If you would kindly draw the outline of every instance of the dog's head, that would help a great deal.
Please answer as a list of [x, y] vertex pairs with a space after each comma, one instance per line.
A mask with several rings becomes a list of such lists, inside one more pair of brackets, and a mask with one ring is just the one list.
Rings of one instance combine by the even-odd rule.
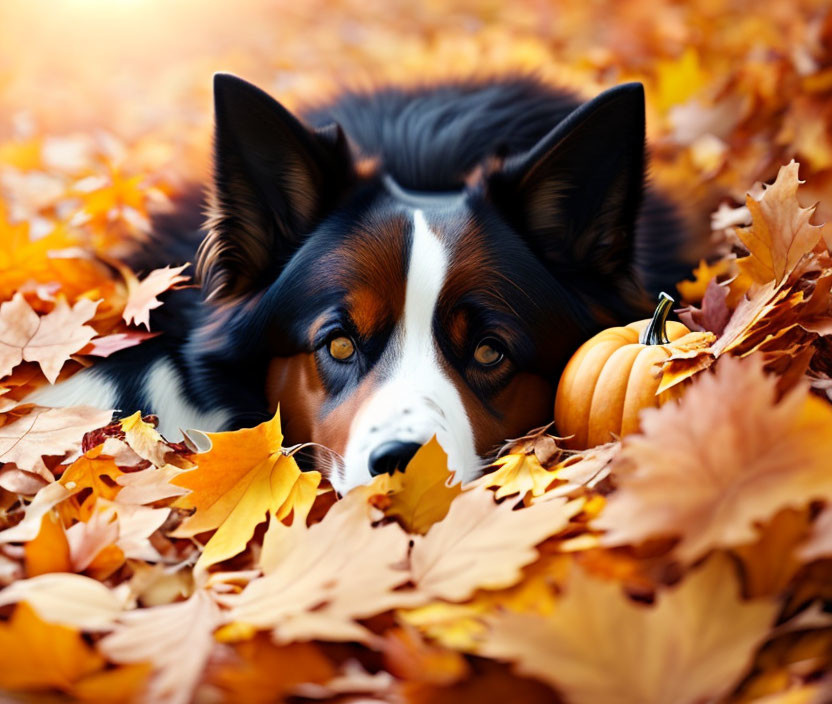
[[[575, 111], [525, 154], [495, 156], [469, 176], [468, 185], [454, 192], [416, 192], [400, 188], [384, 170], [383, 155], [357, 155], [339, 125], [310, 130], [262, 91], [232, 76], [216, 77], [215, 179], [208, 235], [200, 251], [197, 270], [206, 296], [221, 311], [211, 324], [215, 335], [235, 333], [237, 347], [250, 351], [252, 369], [262, 364], [267, 402], [280, 407], [290, 442], [314, 441], [335, 451], [330, 480], [340, 492], [369, 480], [372, 475], [404, 467], [419, 446], [435, 435], [449, 456], [449, 466], [466, 480], [476, 476], [485, 459], [505, 440], [551, 420], [557, 375], [579, 343], [602, 326], [630, 314], [640, 293], [632, 272], [633, 236], [644, 176], [644, 106], [641, 85], [632, 84], [613, 89]], [[370, 174], [358, 162], [362, 157], [381, 160]]]

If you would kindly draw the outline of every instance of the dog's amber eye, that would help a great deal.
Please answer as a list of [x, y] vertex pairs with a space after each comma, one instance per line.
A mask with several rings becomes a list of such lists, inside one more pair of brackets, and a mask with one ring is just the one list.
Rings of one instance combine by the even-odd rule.
[[495, 365], [502, 361], [504, 355], [496, 345], [496, 340], [487, 339], [480, 342], [476, 348], [474, 354], [474, 358], [477, 363], [483, 366], [490, 367]]
[[335, 359], [341, 361], [347, 361], [355, 354], [354, 342], [348, 336], [339, 336], [332, 339], [329, 343], [329, 354]]

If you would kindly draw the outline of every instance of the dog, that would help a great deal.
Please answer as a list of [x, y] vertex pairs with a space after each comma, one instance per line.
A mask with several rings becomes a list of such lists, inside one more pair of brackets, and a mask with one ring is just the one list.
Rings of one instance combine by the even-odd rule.
[[136, 271], [193, 260], [198, 288], [170, 292], [150, 323], [162, 336], [121, 352], [28, 399], [46, 405], [89, 405], [158, 414], [163, 434], [175, 438], [178, 428], [224, 430], [258, 423], [280, 408], [287, 443], [315, 443], [314, 465], [325, 469], [334, 488], [341, 493], [380, 474], [404, 469], [419, 447], [435, 436], [448, 456], [448, 465], [464, 482], [476, 478], [505, 440], [552, 421], [555, 384], [570, 354], [597, 330], [645, 315], [650, 307], [650, 293], [683, 277], [683, 230], [671, 206], [645, 186], [645, 110], [642, 84], [622, 84], [585, 103], [528, 76], [347, 93], [330, 103], [295, 116], [262, 90], [228, 73], [214, 77], [215, 115], [214, 171], [203, 228], [196, 190], [177, 214], [158, 218], [153, 236], [129, 262]]

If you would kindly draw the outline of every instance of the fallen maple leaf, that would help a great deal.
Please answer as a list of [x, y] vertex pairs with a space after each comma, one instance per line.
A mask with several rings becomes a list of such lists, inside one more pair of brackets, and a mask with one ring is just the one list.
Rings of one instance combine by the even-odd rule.
[[477, 588], [494, 589], [508, 587], [521, 577], [521, 568], [539, 556], [534, 545], [564, 529], [570, 520], [580, 509], [582, 501], [568, 502], [564, 499], [544, 502], [515, 511], [512, 502], [496, 503], [491, 491], [478, 487], [462, 493], [454, 500], [446, 517], [430, 529], [425, 537], [415, 536], [411, 556], [411, 573], [419, 591], [432, 597], [455, 601], [466, 600]]
[[767, 520], [784, 507], [801, 508], [813, 499], [832, 498], [832, 475], [829, 471], [829, 459], [832, 454], [832, 406], [808, 394], [804, 387], [797, 388], [775, 405], [776, 377], [765, 375], [757, 357], [740, 360], [728, 357], [721, 359], [715, 374], [701, 375], [680, 402], [642, 413], [642, 434], [626, 439], [612, 469], [618, 488], [593, 526], [608, 532], [602, 539], [606, 545], [637, 543], [657, 536], [681, 536], [675, 553], [686, 562], [715, 547], [745, 544], [754, 540], [753, 522]]
[[37, 362], [50, 383], [54, 383], [64, 363], [75, 353], [82, 349], [97, 334], [95, 329], [85, 323], [93, 317], [99, 302], [81, 298], [73, 308], [69, 306], [64, 298], [59, 298], [53, 311], [43, 316], [38, 316], [26, 301], [21, 293], [16, 293], [13, 299], [0, 305], [0, 378], [7, 375], [22, 361]]
[[145, 697], [147, 701], [168, 704], [185, 704], [192, 699], [194, 689], [203, 671], [214, 644], [213, 632], [219, 623], [219, 610], [211, 594], [205, 590], [198, 590], [186, 601], [126, 612], [121, 615], [112, 632], [99, 642], [99, 651], [114, 662], [131, 664], [148, 662], [154, 667]]
[[514, 661], [517, 671], [532, 675], [558, 689], [571, 704], [695, 704], [705, 701], [716, 701], [733, 689], [749, 663], [756, 647], [765, 637], [778, 609], [775, 600], [741, 601], [732, 562], [719, 554], [685, 578], [680, 585], [658, 594], [655, 607], [634, 603], [624, 595], [618, 583], [597, 580], [575, 567], [566, 587], [566, 594], [552, 614], [544, 618], [539, 615], [505, 612], [487, 618], [490, 631], [478, 650], [481, 655]]
[[405, 563], [409, 538], [395, 522], [375, 528], [366, 518], [364, 493], [359, 490], [352, 492], [333, 506], [322, 521], [307, 528], [301, 523], [294, 523], [290, 529], [292, 535], [273, 571], [249, 583], [240, 594], [221, 597], [221, 602], [232, 608], [227, 620], [260, 629], [272, 629], [277, 643], [318, 638], [329, 640], [368, 640], [369, 633], [353, 620], [371, 616], [398, 606], [414, 605], [424, 598], [409, 591], [395, 590], [410, 579]]
[[412, 533], [424, 534], [435, 523], [443, 518], [447, 513], [452, 501], [461, 491], [459, 484], [453, 484], [454, 474], [447, 467], [447, 456], [435, 437], [420, 449], [408, 464], [405, 472], [394, 472], [388, 484], [389, 494], [384, 506], [385, 515], [398, 517], [405, 529]]
[[535, 454], [531, 453], [514, 453], [498, 458], [493, 465], [499, 468], [485, 476], [485, 487], [498, 487], [495, 497], [499, 499], [518, 493], [523, 498], [529, 491], [534, 498], [543, 494], [556, 477], [556, 473], [543, 467]]
[[53, 688], [69, 691], [78, 680], [101, 669], [106, 662], [82, 638], [76, 629], [60, 625], [46, 623], [38, 617], [34, 609], [25, 602], [17, 605], [9, 622], [0, 624], [0, 652], [4, 653], [0, 661], [0, 689], [18, 690], [31, 688], [40, 690]]
[[752, 216], [752, 225], [747, 228], [738, 228], [737, 234], [750, 252], [749, 257], [738, 260], [739, 267], [746, 272], [760, 285], [772, 281], [777, 284], [784, 280], [798, 264], [800, 260], [816, 246], [823, 234], [823, 227], [808, 224], [816, 208], [801, 208], [796, 197], [798, 187], [801, 182], [798, 178], [799, 164], [793, 159], [788, 165], [781, 167], [773, 184], [766, 187], [760, 197], [747, 196], [746, 204]]
[[175, 485], [191, 489], [191, 493], [178, 499], [173, 506], [196, 511], [172, 534], [176, 537], [190, 537], [202, 532], [217, 530], [204, 548], [195, 569], [199, 570], [236, 555], [244, 549], [256, 526], [272, 515], [281, 520], [291, 512], [293, 498], [308, 496], [308, 492], [295, 493], [296, 485], [311, 478], [320, 482], [320, 473], [307, 473], [305, 478], [293, 458], [282, 453], [283, 438], [278, 411], [273, 418], [251, 429], [207, 434], [213, 444], [211, 450], [198, 456], [198, 467], [174, 478]]
[[112, 415], [111, 411], [85, 407], [72, 407], [56, 409], [37, 409], [0, 428], [0, 463], [14, 463], [18, 468], [36, 473], [48, 480], [52, 480], [52, 475], [43, 462], [42, 455], [63, 456], [67, 453], [80, 447], [82, 438], [85, 433], [106, 424]]
[[186, 281], [191, 277], [180, 275], [190, 264], [186, 264], [178, 267], [166, 267], [154, 270], [141, 281], [126, 267], [118, 267], [127, 285], [128, 297], [123, 313], [123, 320], [129, 324], [143, 325], [149, 331], [149, 320], [150, 311], [163, 305], [157, 296], [178, 284]]

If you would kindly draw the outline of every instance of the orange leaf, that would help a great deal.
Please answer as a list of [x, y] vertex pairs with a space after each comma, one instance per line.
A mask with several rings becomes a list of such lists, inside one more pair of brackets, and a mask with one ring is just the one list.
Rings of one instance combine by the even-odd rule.
[[306, 484], [312, 478], [316, 484], [321, 479], [318, 472], [302, 474], [294, 459], [282, 453], [283, 438], [278, 411], [272, 419], [253, 428], [230, 432], [207, 434], [212, 443], [211, 451], [197, 456], [198, 467], [173, 478], [172, 484], [193, 490], [175, 502], [174, 507], [196, 510], [172, 535], [179, 537], [189, 537], [206, 531], [217, 530], [206, 545], [195, 569], [199, 570], [231, 557], [244, 550], [257, 525], [273, 515], [287, 516], [292, 506], [292, 502], [309, 496], [309, 492], [297, 490], [297, 483]]
[[99, 303], [86, 299], [81, 299], [71, 308], [63, 298], [59, 298], [53, 311], [44, 316], [38, 316], [26, 301], [21, 293], [17, 293], [12, 300], [0, 305], [0, 377], [6, 376], [22, 361], [38, 362], [47, 380], [54, 384], [63, 365], [72, 355], [80, 350], [97, 334], [94, 328], [83, 324], [92, 318]]
[[124, 474], [116, 465], [112, 458], [101, 455], [103, 446], [97, 446], [80, 457], [65, 470], [59, 481], [62, 485], [77, 492], [62, 508], [69, 518], [88, 522], [98, 498], [114, 500], [121, 488], [116, 480]]
[[56, 688], [69, 692], [74, 684], [83, 677], [99, 670], [104, 666], [105, 660], [90, 648], [75, 629], [43, 622], [26, 602], [18, 604], [9, 623], [0, 623], [0, 652], [4, 653], [0, 661], [0, 688], [15, 690]]
[[24, 544], [24, 552], [27, 577], [32, 577], [47, 573], [71, 571], [70, 550], [61, 520], [53, 511], [43, 516], [40, 530], [36, 538]]

